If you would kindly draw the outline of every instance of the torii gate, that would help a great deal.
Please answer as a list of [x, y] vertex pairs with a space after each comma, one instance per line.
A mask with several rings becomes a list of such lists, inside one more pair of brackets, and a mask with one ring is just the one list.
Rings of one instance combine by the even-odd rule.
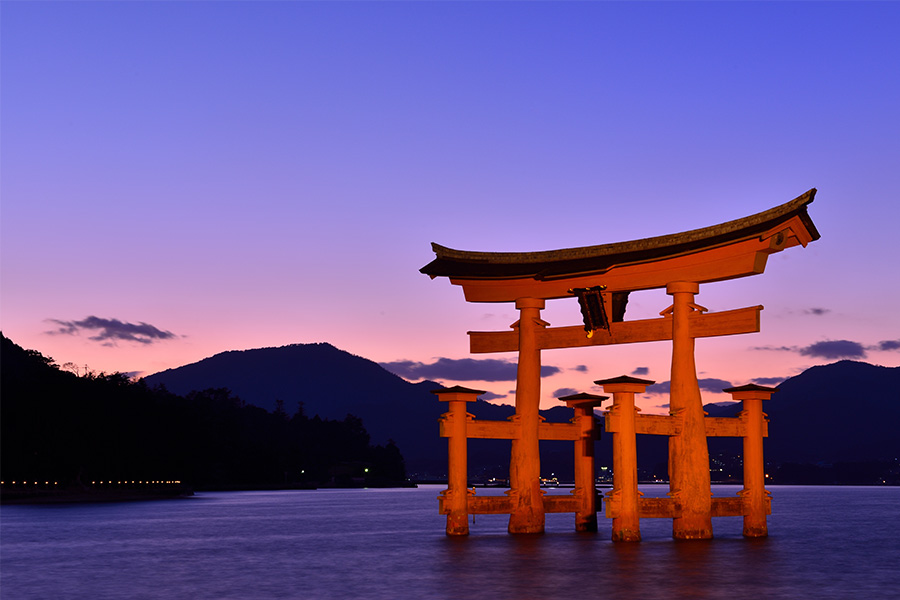
[[[544, 530], [545, 505], [540, 488], [539, 418], [541, 350], [668, 340], [673, 340], [669, 417], [648, 415], [636, 432], [669, 435], [669, 499], [638, 505], [635, 493], [631, 511], [640, 516], [673, 517], [673, 537], [680, 539], [712, 538], [711, 516], [745, 515], [745, 535], [765, 535], [765, 512], [759, 526], [759, 507], [768, 500], [755, 472], [750, 476], [755, 489], [745, 488], [746, 503], [756, 506], [749, 526], [742, 502], [715, 502], [711, 497], [707, 435], [735, 435], [745, 437], [745, 455], [749, 428], [759, 440], [750, 442], [753, 463], [762, 462], [761, 437], [764, 433], [764, 421], [731, 425], [705, 419], [694, 360], [694, 338], [759, 332], [761, 306], [711, 313], [694, 302], [700, 284], [763, 274], [769, 255], [793, 246], [804, 246], [820, 237], [806, 210], [817, 192], [814, 188], [792, 201], [749, 217], [697, 230], [627, 242], [541, 252], [511, 253], [458, 251], [432, 243], [436, 258], [419, 271], [433, 278], [443, 276], [461, 287], [468, 302], [514, 302], [521, 316], [509, 332], [469, 332], [471, 353], [518, 352], [515, 414], [507, 439], [512, 439], [509, 498], [501, 512], [509, 512], [509, 533], [538, 533]], [[624, 313], [630, 291], [664, 288], [674, 301], [658, 318], [624, 321]], [[539, 317], [547, 299], [570, 298], [578, 294], [586, 326], [551, 327]], [[641, 380], [628, 381], [619, 379], [597, 382], [617, 396], [642, 391]], [[736, 399], [764, 399], [775, 390], [746, 386], [729, 390]], [[622, 524], [619, 540], [638, 539], [627, 527]], [[607, 506], [607, 516], [616, 519], [616, 506]], [[749, 408], [745, 401], [745, 413], [758, 414], [756, 404]], [[452, 531], [448, 515], [448, 533], [468, 533], [468, 528]], [[614, 419], [607, 418], [607, 430], [615, 432]], [[602, 334], [592, 335], [600, 326], [606, 329]]]

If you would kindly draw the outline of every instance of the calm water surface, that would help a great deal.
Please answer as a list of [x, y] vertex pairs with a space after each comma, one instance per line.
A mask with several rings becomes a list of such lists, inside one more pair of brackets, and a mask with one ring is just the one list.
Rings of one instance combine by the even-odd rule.
[[[7, 506], [0, 509], [0, 596], [5, 600], [77, 598], [235, 598], [374, 598], [542, 599], [557, 596], [588, 598], [900, 598], [900, 488], [838, 487], [774, 487], [769, 539], [743, 540], [740, 518], [714, 518], [715, 540], [699, 542], [673, 542], [670, 520], [642, 520], [643, 541], [634, 545], [609, 542], [610, 522], [602, 518], [599, 534], [575, 534], [573, 515], [547, 515], [547, 534], [535, 536], [508, 536], [505, 516], [477, 516], [468, 538], [448, 538], [443, 534], [444, 518], [437, 514], [437, 494], [444, 486], [423, 486], [418, 489], [203, 493], [191, 499], [132, 503], [53, 506]], [[733, 496], [738, 487], [717, 486], [715, 496]], [[665, 494], [663, 486], [643, 487], [647, 496]]]

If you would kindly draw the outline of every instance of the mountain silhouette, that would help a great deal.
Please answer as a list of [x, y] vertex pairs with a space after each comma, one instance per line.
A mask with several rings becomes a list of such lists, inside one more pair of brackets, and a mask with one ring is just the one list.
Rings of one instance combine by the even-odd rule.
[[[844, 360], [832, 364], [813, 367], [781, 383], [770, 401], [763, 403], [763, 409], [769, 418], [769, 435], [764, 443], [765, 459], [776, 462], [821, 463], [877, 461], [891, 461], [900, 457], [900, 438], [897, 434], [897, 425], [900, 421], [900, 367], [889, 368], [856, 361]], [[706, 407], [709, 414], [717, 416], [734, 416], [740, 410], [738, 406]]]
[[[430, 392], [442, 386], [430, 381], [410, 383], [371, 361], [324, 343], [225, 352], [192, 364], [145, 377], [147, 385], [163, 385], [176, 395], [209, 388], [227, 388], [247, 403], [273, 411], [281, 403], [290, 414], [301, 402], [306, 415], [340, 420], [350, 413], [361, 418], [374, 443], [383, 444], [392, 439], [404, 455], [410, 475], [422, 478], [440, 477], [446, 474], [446, 440], [438, 436], [438, 419], [447, 408]], [[815, 367], [783, 382], [763, 410], [770, 416], [770, 436], [765, 442], [766, 461], [809, 463], [895, 460], [900, 454], [900, 441], [895, 430], [900, 418], [900, 367], [887, 368], [849, 360]], [[505, 476], [509, 465], [509, 442], [501, 440], [469, 440], [470, 476]], [[645, 476], [656, 474], [665, 478], [667, 439], [662, 436], [638, 436], [638, 459]], [[542, 473], [568, 476], [572, 467], [572, 445], [566, 442], [541, 442]], [[479, 419], [504, 420], [515, 412], [512, 406], [479, 401], [467, 407]], [[741, 455], [741, 439], [710, 438], [710, 455]], [[611, 464], [611, 435], [603, 435], [597, 446], [597, 465]], [[540, 413], [550, 422], [565, 422], [573, 411], [561, 406]], [[710, 416], [734, 416], [740, 409], [739, 405], [706, 405]]]
[[[431, 391], [443, 387], [438, 383], [425, 381], [413, 384], [389, 372], [374, 362], [338, 349], [326, 342], [220, 353], [198, 362], [148, 376], [144, 380], [149, 386], [162, 385], [169, 391], [180, 395], [209, 388], [226, 388], [245, 402], [272, 411], [282, 402], [287, 413], [293, 413], [301, 404], [305, 415], [331, 419], [343, 419], [348, 413], [360, 417], [374, 444], [383, 444], [392, 439], [404, 455], [409, 473], [424, 478], [440, 478], [446, 475], [447, 441], [438, 436], [438, 419], [447, 409]], [[509, 441], [471, 440], [473, 459], [470, 464], [474, 473], [487, 468], [509, 469]], [[503, 420], [514, 413], [514, 408], [480, 401], [469, 405], [469, 411], [483, 419]], [[555, 412], [553, 418], [560, 419], [561, 415]]]

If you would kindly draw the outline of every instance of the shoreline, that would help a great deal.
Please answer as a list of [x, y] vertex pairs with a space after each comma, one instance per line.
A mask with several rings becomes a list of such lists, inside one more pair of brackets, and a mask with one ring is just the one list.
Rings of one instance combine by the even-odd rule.
[[313, 491], [319, 489], [412, 488], [418, 487], [417, 482], [407, 482], [399, 484], [381, 484], [367, 485], [363, 484], [341, 485], [328, 484], [322, 485], [300, 484], [245, 484], [200, 486], [194, 487], [178, 483], [141, 487], [135, 486], [124, 487], [37, 487], [7, 484], [0, 487], [0, 505], [75, 504], [132, 502], [136, 501], [184, 499], [193, 497], [196, 493], [213, 492], [264, 491]]

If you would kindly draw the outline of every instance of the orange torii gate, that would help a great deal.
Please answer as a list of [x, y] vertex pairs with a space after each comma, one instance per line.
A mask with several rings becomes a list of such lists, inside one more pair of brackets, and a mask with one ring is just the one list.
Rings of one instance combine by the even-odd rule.
[[[712, 537], [711, 516], [745, 515], [745, 536], [765, 535], [768, 498], [760, 478], [765, 423], [758, 400], [767, 399], [773, 390], [756, 386], [727, 389], [745, 404], [741, 419], [707, 419], [703, 410], [694, 357], [694, 338], [759, 332], [762, 305], [713, 313], [694, 302], [700, 284], [762, 274], [770, 254], [820, 238], [806, 210], [817, 192], [813, 188], [796, 199], [756, 215], [697, 230], [627, 242], [543, 252], [511, 253], [458, 251], [432, 243], [436, 258], [420, 270], [433, 278], [443, 276], [461, 287], [468, 302], [513, 302], [521, 315], [508, 332], [469, 332], [471, 353], [518, 352], [515, 415], [502, 435], [484, 434], [479, 437], [511, 438], [510, 487], [507, 497], [491, 505], [466, 502], [465, 478], [456, 466], [456, 480], [442, 497], [442, 513], [448, 514], [448, 534], [467, 534], [466, 515], [487, 512], [509, 513], [509, 533], [536, 533], [544, 531], [544, 515], [551, 508], [540, 491], [539, 439], [550, 439], [539, 415], [541, 350], [672, 340], [670, 415], [623, 420], [628, 395], [650, 382], [620, 379], [597, 382], [618, 399], [607, 418], [607, 430], [623, 439], [638, 433], [655, 433], [669, 436], [669, 498], [646, 502], [620, 480], [607, 506], [607, 516], [614, 519], [614, 540], [640, 539], [637, 520], [641, 516], [672, 517], [675, 539], [703, 539]], [[708, 435], [740, 436], [745, 438], [745, 469], [749, 458], [751, 473], [745, 472], [745, 489], [739, 498], [712, 500], [707, 440]], [[657, 318], [629, 321], [623, 320], [629, 292], [664, 287], [674, 303]], [[465, 463], [466, 420], [465, 400], [474, 400], [478, 391], [462, 389], [449, 393], [458, 406], [445, 416], [446, 435]], [[585, 326], [552, 327], [539, 316], [547, 300], [575, 297], [580, 301]], [[629, 457], [615, 473], [620, 478], [635, 465]], [[585, 439], [584, 435], [561, 431], [560, 439]], [[566, 508], [583, 514], [585, 503]], [[600, 327], [606, 330], [602, 335], [592, 335]], [[594, 489], [582, 491], [593, 497]]]

